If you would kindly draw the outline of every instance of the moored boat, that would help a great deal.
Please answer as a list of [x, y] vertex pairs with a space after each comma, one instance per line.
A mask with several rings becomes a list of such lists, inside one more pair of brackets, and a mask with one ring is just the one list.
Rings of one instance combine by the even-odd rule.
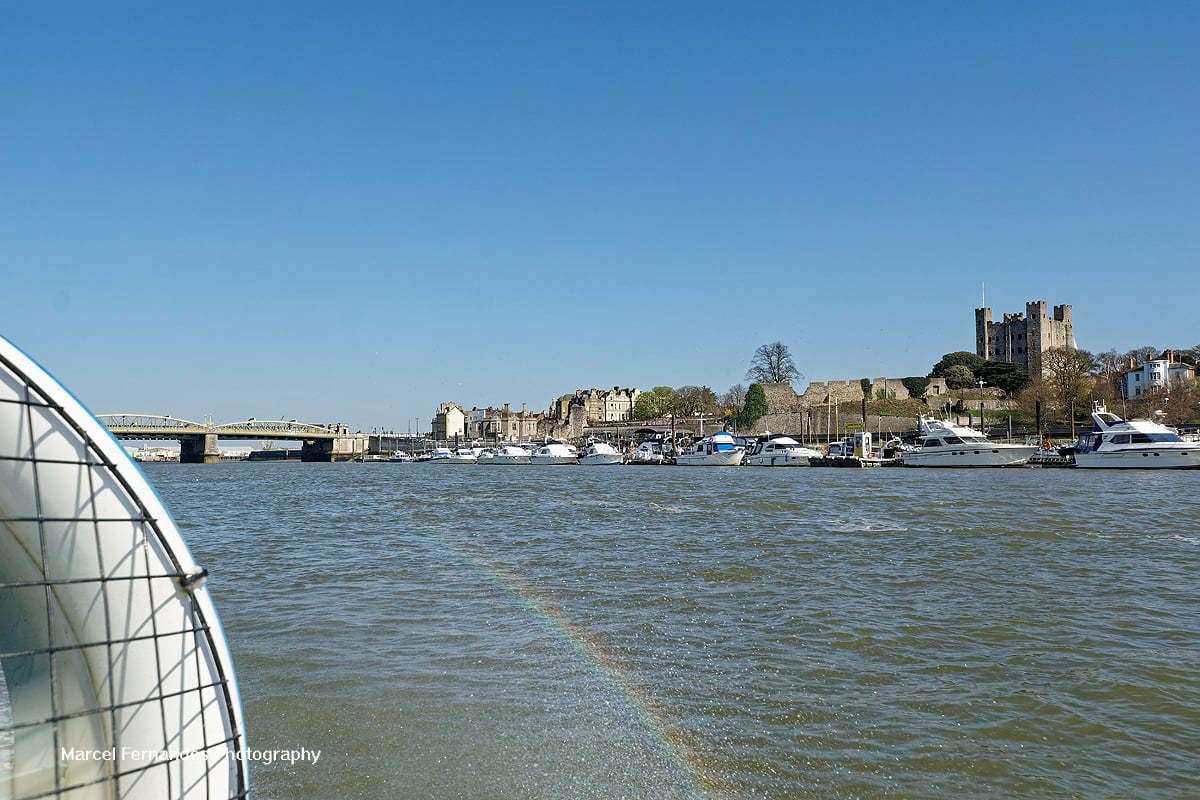
[[689, 451], [678, 454], [675, 458], [676, 464], [683, 466], [737, 466], [741, 464], [745, 454], [743, 449], [738, 448], [732, 435], [724, 431], [709, 436], [701, 439], [694, 443]]
[[531, 454], [529, 450], [519, 446], [513, 445], [505, 445], [495, 452], [489, 459], [479, 461], [480, 464], [501, 465], [524, 464], [530, 464]]
[[535, 450], [530, 459], [530, 463], [537, 465], [557, 465], [576, 464], [578, 460], [578, 453], [574, 447], [561, 443], [553, 442], [544, 445]]
[[1076, 467], [1088, 469], [1200, 469], [1200, 444], [1189, 442], [1172, 429], [1155, 421], [1141, 419], [1125, 420], [1107, 411], [1098, 401], [1093, 407], [1094, 430], [1080, 438], [1075, 447], [1074, 458]]
[[921, 417], [919, 423], [919, 434], [918, 447], [902, 452], [903, 465], [911, 467], [1004, 467], [1024, 465], [1038, 450], [1037, 446], [1023, 444], [992, 442], [982, 433], [970, 427], [953, 424], [949, 422]]
[[579, 459], [578, 463], [582, 465], [614, 465], [621, 464], [623, 460], [622, 454], [613, 446], [604, 442], [594, 442], [588, 446], [584, 453]]
[[842, 441], [828, 443], [824, 453], [819, 457], [810, 459], [810, 465], [816, 467], [865, 468], [897, 465], [900, 461], [894, 457], [886, 457], [883, 450], [874, 446], [872, 434], [868, 431], [858, 431], [848, 435]]
[[435, 447], [432, 451], [429, 457], [425, 460], [430, 463], [445, 464], [453, 463], [453, 451], [445, 447]]
[[632, 463], [637, 464], [662, 464], [665, 459], [661, 442], [648, 440], [641, 443], [636, 449], [633, 454]]
[[804, 446], [791, 437], [783, 436], [772, 436], [768, 434], [767, 438], [758, 442], [746, 456], [743, 463], [749, 466], [810, 466], [810, 458], [819, 458], [822, 453]]

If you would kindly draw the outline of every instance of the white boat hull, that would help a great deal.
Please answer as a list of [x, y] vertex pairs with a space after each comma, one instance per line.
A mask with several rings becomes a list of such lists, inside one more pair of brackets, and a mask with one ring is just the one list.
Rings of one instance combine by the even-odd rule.
[[1151, 447], [1117, 452], [1104, 452], [1076, 453], [1075, 458], [1076, 467], [1088, 469], [1200, 469], [1200, 445], [1188, 449]]
[[4, 654], [0, 717], [0, 797], [145, 800], [247, 797], [248, 788], [245, 727], [233, 665], [205, 578], [155, 489], [108, 430], [66, 388], [0, 335], [0, 499], [0, 653]]
[[529, 463], [536, 465], [560, 465], [575, 464], [579, 462], [576, 457], [568, 456], [546, 456], [532, 455], [530, 459]]
[[805, 467], [810, 466], [810, 458], [821, 456], [814, 452], [810, 454], [786, 453], [776, 453], [752, 455], [746, 458], [744, 463], [748, 466], [754, 466]]
[[530, 464], [530, 456], [526, 455], [521, 456], [505, 455], [497, 455], [492, 458], [480, 462], [480, 463], [496, 465], [526, 465]]
[[620, 453], [601, 453], [599, 454], [587, 454], [581, 457], [578, 463], [582, 465], [616, 465], [622, 463], [622, 457]]
[[1000, 445], [982, 446], [966, 445], [923, 450], [906, 451], [901, 458], [905, 467], [975, 467], [992, 468], [1024, 465], [1038, 450], [1036, 446], [1013, 445]]
[[687, 453], [676, 456], [676, 464], [682, 466], [737, 466], [741, 464], [745, 455], [744, 451], [736, 451], [705, 454], [695, 453]]

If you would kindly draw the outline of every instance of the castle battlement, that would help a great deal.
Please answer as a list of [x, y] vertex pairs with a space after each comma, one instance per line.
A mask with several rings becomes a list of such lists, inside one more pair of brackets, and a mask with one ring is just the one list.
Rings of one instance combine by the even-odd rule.
[[1057, 347], [1075, 347], [1072, 308], [1069, 304], [1055, 305], [1051, 311], [1045, 299], [1026, 302], [1026, 312], [1004, 313], [1001, 322], [993, 321], [991, 308], [975, 308], [976, 332], [976, 354], [990, 361], [1011, 363], [1024, 367], [1032, 378], [1041, 378], [1041, 356], [1046, 350]]

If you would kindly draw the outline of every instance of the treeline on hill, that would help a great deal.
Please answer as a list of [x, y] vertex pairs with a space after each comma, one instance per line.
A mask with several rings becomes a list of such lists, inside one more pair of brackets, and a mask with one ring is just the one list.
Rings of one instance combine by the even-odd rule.
[[[982, 378], [985, 386], [997, 387], [1012, 401], [1014, 418], [1028, 422], [1034, 419], [1039, 401], [1045, 418], [1069, 419], [1073, 413], [1078, 419], [1086, 419], [1095, 399], [1129, 416], [1146, 416], [1161, 410], [1170, 424], [1179, 424], [1200, 421], [1200, 388], [1195, 380], [1176, 384], [1144, 394], [1134, 400], [1125, 399], [1122, 384], [1123, 376], [1130, 368], [1164, 356], [1166, 352], [1153, 347], [1143, 347], [1124, 352], [1113, 350], [1097, 354], [1084, 350], [1061, 347], [1048, 349], [1042, 355], [1042, 379], [1034, 380], [1019, 366], [985, 360], [973, 353], [961, 351], [946, 354], [931, 370], [930, 377], [944, 377], [956, 405], [961, 408], [970, 404], [972, 390]], [[1194, 366], [1200, 362], [1200, 346], [1170, 350], [1178, 361]], [[917, 384], [909, 385], [910, 378], [904, 380], [911, 393]]]
[[739, 428], [749, 427], [767, 413], [767, 403], [765, 394], [760, 383], [752, 383], [748, 388], [738, 383], [720, 397], [708, 386], [684, 386], [677, 388], [658, 386], [639, 395], [633, 409], [633, 418], [640, 420], [657, 419], [673, 415], [680, 417], [701, 415], [725, 421]]
[[752, 356], [745, 380], [752, 381], [748, 387], [736, 383], [719, 397], [709, 386], [684, 386], [676, 389], [668, 386], [659, 386], [640, 394], [634, 406], [633, 415], [635, 419], [644, 420], [670, 416], [693, 416], [701, 414], [718, 418], [739, 428], [749, 428], [768, 412], [767, 402], [762, 383], [789, 383], [801, 377], [787, 346], [778, 341], [759, 347]]
[[[961, 410], [969, 406], [982, 379], [984, 387], [998, 388], [1011, 403], [1014, 419], [1032, 422], [1039, 400], [1045, 417], [1065, 419], [1074, 411], [1077, 417], [1085, 419], [1093, 400], [1100, 400], [1112, 407], [1122, 407], [1125, 414], [1143, 416], [1161, 410], [1170, 424], [1200, 421], [1200, 388], [1195, 381], [1144, 394], [1135, 401], [1123, 400], [1121, 381], [1130, 364], [1140, 364], [1160, 356], [1161, 351], [1150, 346], [1124, 352], [1113, 350], [1098, 354], [1071, 348], [1053, 348], [1042, 353], [1043, 379], [1034, 381], [1021, 365], [988, 361], [969, 351], [949, 352], [933, 365], [928, 375], [902, 378], [902, 383], [911, 397], [904, 399], [884, 390], [872, 390], [871, 379], [861, 378], [870, 413], [883, 416], [913, 416], [930, 411], [922, 399], [932, 378], [943, 378], [950, 393], [947, 404]], [[719, 396], [709, 386], [656, 387], [639, 395], [632, 412], [635, 419], [704, 415], [719, 419], [740, 429], [750, 428], [769, 411], [763, 384], [789, 383], [802, 378], [787, 347], [779, 341], [760, 346], [752, 357], [746, 376], [749, 386], [738, 383]], [[1178, 360], [1194, 366], [1200, 363], [1200, 346], [1172, 350]]]

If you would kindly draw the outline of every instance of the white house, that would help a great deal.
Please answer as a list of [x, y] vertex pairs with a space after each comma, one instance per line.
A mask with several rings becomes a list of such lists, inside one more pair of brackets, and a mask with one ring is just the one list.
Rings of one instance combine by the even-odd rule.
[[435, 440], [442, 441], [448, 441], [465, 436], [467, 415], [461, 407], [454, 403], [447, 402], [440, 405], [435, 413], [432, 425], [432, 435]]
[[1171, 361], [1165, 358], [1149, 360], [1138, 367], [1126, 372], [1124, 376], [1124, 394], [1127, 399], [1135, 399], [1147, 393], [1163, 389], [1169, 385], [1194, 379], [1195, 375], [1195, 368], [1187, 364]]

